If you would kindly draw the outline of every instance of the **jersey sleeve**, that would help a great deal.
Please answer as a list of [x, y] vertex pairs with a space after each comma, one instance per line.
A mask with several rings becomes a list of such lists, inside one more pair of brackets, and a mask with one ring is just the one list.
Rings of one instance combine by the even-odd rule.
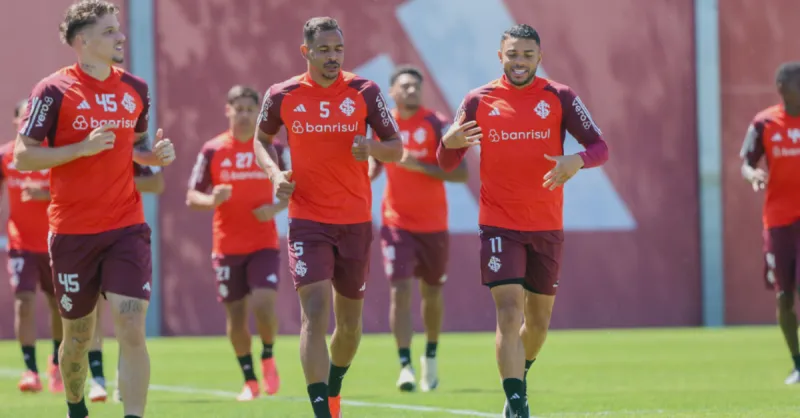
[[135, 127], [135, 132], [140, 133], [147, 132], [149, 124], [149, 113], [151, 106], [151, 100], [149, 88], [146, 83], [143, 86], [143, 94], [142, 98], [143, 102], [143, 108], [140, 114]]
[[133, 163], [134, 177], [147, 177], [152, 176], [161, 171], [161, 167], [157, 166], [148, 166], [139, 164], [135, 162]]
[[46, 79], [39, 82], [34, 88], [29, 98], [27, 107], [21, 123], [19, 134], [33, 139], [39, 141], [43, 141], [47, 138], [53, 135], [57, 125], [58, 116], [63, 96], [63, 90]]
[[283, 124], [280, 112], [281, 104], [284, 94], [284, 93], [280, 91], [277, 85], [273, 85], [265, 92], [257, 125], [262, 132], [268, 135], [276, 135]]
[[366, 122], [371, 127], [374, 134], [381, 140], [387, 140], [397, 135], [399, 130], [398, 126], [387, 105], [386, 101], [377, 84], [370, 81], [363, 89], [362, 96], [367, 106], [367, 111]]
[[606, 162], [608, 158], [608, 148], [606, 142], [603, 140], [601, 131], [595, 123], [585, 105], [573, 90], [565, 86], [559, 93], [559, 98], [561, 102], [563, 118], [562, 123], [564, 127], [585, 149], [584, 151], [579, 153], [584, 162], [584, 168], [590, 168], [599, 166]]
[[[468, 94], [462, 101], [456, 112], [453, 122], [462, 125], [468, 122], [477, 120], [477, 111], [481, 98], [479, 94], [473, 91]], [[461, 162], [466, 154], [468, 148], [450, 149], [446, 148], [441, 140], [437, 149], [437, 161], [440, 168], [448, 172], [454, 170]], [[445, 130], [442, 134], [442, 139], [446, 132]]]
[[756, 167], [765, 153], [765, 149], [763, 139], [763, 135], [765, 126], [763, 120], [754, 120], [749, 126], [744, 139], [740, 153], [740, 157], [751, 167]]
[[434, 132], [436, 143], [437, 145], [441, 143], [442, 138], [449, 128], [450, 124], [449, 120], [440, 113], [434, 112], [427, 116], [426, 119], [431, 126], [432, 131]]
[[209, 192], [213, 186], [213, 182], [211, 170], [211, 163], [213, 159], [214, 149], [206, 147], [199, 153], [189, 181], [189, 189], [205, 193]]

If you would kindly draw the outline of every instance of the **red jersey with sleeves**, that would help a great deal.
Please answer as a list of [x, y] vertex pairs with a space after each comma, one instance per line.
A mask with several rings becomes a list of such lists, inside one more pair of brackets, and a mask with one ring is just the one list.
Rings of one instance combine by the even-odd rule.
[[748, 129], [740, 155], [751, 167], [756, 167], [762, 156], [766, 157], [768, 176], [763, 212], [763, 221], [765, 229], [790, 225], [800, 220], [800, 116], [789, 116], [782, 105], [776, 105], [761, 112], [755, 117]]
[[32, 171], [20, 172], [14, 166], [13, 159], [14, 141], [4, 144], [0, 150], [0, 179], [5, 183], [8, 197], [9, 215], [7, 226], [8, 244], [8, 249], [21, 250], [39, 253], [48, 253], [47, 239], [48, 233], [48, 224], [47, 209], [50, 201], [22, 201], [22, 187], [31, 186], [45, 189], [49, 189], [49, 170]]
[[270, 87], [265, 96], [259, 121], [259, 129], [267, 135], [275, 135], [282, 125], [286, 125], [287, 139], [292, 165], [293, 176], [296, 186], [289, 202], [289, 217], [331, 224], [353, 224], [371, 221], [372, 195], [367, 163], [356, 161], [351, 152], [355, 135], [366, 135], [368, 124], [380, 139], [385, 140], [397, 135], [397, 125], [377, 84], [347, 72], [342, 72], [334, 83], [326, 88], [315, 83], [307, 73]]
[[[480, 175], [481, 181], [479, 219], [481, 225], [524, 231], [547, 231], [563, 229], [563, 186], [551, 191], [543, 186], [543, 176], [555, 166], [554, 162], [545, 159], [544, 155], [557, 156], [563, 155], [563, 143], [568, 131], [586, 150], [580, 154], [584, 161], [584, 168], [599, 166], [608, 159], [608, 149], [599, 130], [581, 100], [569, 87], [544, 78], [537, 78], [528, 86], [520, 89], [514, 86], [504, 77], [472, 91], [465, 97], [456, 115], [458, 122], [477, 121], [483, 132], [480, 148]], [[467, 149], [446, 149], [441, 145], [438, 152], [439, 165], [446, 170], [452, 170], [464, 156]]]
[[[385, 164], [387, 184], [382, 205], [383, 224], [413, 232], [439, 232], [448, 230], [447, 218], [448, 212], [444, 181], [422, 173], [407, 170], [394, 163]], [[392, 114], [397, 122], [404, 148], [410, 155], [423, 163], [437, 165], [436, 152], [445, 129], [448, 123], [442, 115], [422, 107], [410, 119], [400, 119], [397, 111], [393, 109]]]
[[51, 203], [49, 209], [50, 231], [61, 234], [91, 234], [113, 230], [145, 222], [140, 193], [136, 190], [131, 165], [136, 134], [146, 132], [148, 125], [149, 95], [146, 82], [114, 66], [108, 79], [100, 81], [88, 75], [76, 64], [62, 69], [39, 82], [33, 90], [19, 134], [47, 143], [49, 147], [59, 147], [83, 141], [92, 130], [106, 123], [112, 124], [116, 136], [114, 148], [89, 157], [79, 158], [51, 169]]
[[190, 189], [209, 194], [215, 185], [230, 184], [232, 188], [231, 198], [215, 209], [213, 219], [212, 253], [224, 255], [240, 255], [249, 254], [262, 249], [279, 249], [279, 239], [275, 221], [260, 222], [251, 211], [261, 206], [273, 203], [273, 187], [267, 176], [256, 163], [253, 148], [253, 139], [243, 142], [234, 138], [230, 132], [226, 132], [205, 143], [198, 156], [189, 184]]

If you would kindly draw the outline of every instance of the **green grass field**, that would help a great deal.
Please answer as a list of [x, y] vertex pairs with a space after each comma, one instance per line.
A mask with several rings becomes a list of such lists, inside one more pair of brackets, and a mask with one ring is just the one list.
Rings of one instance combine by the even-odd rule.
[[[528, 377], [532, 416], [540, 417], [586, 417], [605, 416], [646, 417], [800, 417], [800, 387], [788, 387], [782, 383], [792, 367], [777, 327], [756, 328], [569, 331], [552, 332], [541, 356]], [[389, 335], [365, 335], [358, 355], [343, 385], [344, 415], [348, 417], [500, 417], [504, 397], [495, 365], [493, 334], [446, 334], [440, 341], [439, 358], [441, 387], [434, 393], [401, 393], [393, 387], [399, 369], [393, 341]], [[147, 418], [311, 417], [298, 356], [297, 337], [283, 336], [275, 347], [283, 384], [279, 395], [241, 404], [233, 400], [242, 385], [239, 367], [225, 338], [175, 338], [150, 340], [153, 371]], [[15, 341], [0, 342], [1, 417], [64, 417], [66, 410], [62, 396], [49, 394], [23, 395], [15, 389], [21, 365], [20, 354]], [[120, 404], [89, 405], [92, 418], [123, 416]], [[113, 381], [117, 347], [109, 341], [105, 355], [107, 377]], [[51, 344], [45, 340], [38, 345], [39, 368], [44, 366]], [[412, 353], [417, 359], [424, 347], [424, 339], [416, 337]]]

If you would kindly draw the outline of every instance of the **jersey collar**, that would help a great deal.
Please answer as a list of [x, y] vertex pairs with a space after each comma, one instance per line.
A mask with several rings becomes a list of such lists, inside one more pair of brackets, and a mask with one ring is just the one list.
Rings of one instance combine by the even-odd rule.
[[537, 90], [541, 88], [545, 80], [540, 77], [536, 76], [535, 77], [530, 84], [523, 88], [519, 88], [510, 82], [505, 74], [503, 74], [500, 80], [501, 85], [506, 88], [511, 90], [520, 91], [528, 91]]

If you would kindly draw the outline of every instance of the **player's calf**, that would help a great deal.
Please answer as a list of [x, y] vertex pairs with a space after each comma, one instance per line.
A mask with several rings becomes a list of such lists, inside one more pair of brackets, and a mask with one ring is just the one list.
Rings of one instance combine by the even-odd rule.
[[496, 308], [497, 324], [496, 346], [498, 366], [503, 382], [503, 386], [510, 409], [515, 414], [522, 414], [525, 406], [525, 400], [523, 380], [524, 368], [524, 358], [525, 354], [522, 339], [519, 334], [524, 311], [524, 291], [521, 285], [515, 284], [505, 284], [492, 287], [491, 289]]
[[794, 292], [779, 292], [777, 299], [777, 319], [793, 361], [793, 369], [791, 374], [786, 378], [785, 383], [790, 384], [800, 383], [800, 349], [798, 346], [798, 323], [796, 313], [794, 307]]
[[336, 325], [331, 340], [331, 364], [328, 382], [329, 386], [329, 397], [338, 397], [341, 390], [343, 379], [358, 349], [362, 333], [362, 323], [363, 299], [352, 299], [335, 292], [334, 297], [334, 309]]
[[148, 302], [144, 300], [112, 293], [106, 293], [112, 309], [116, 334], [120, 349], [119, 372], [120, 380], [125, 382], [120, 388], [125, 414], [140, 417], [144, 414], [150, 378], [150, 360], [146, 345], [145, 326], [145, 320]]
[[[16, 292], [15, 299], [15, 330], [21, 349], [26, 370], [38, 376], [38, 371], [35, 352], [36, 335], [35, 324], [35, 292]], [[24, 391], [23, 385], [20, 381], [20, 389]]]
[[277, 292], [273, 289], [267, 288], [256, 288], [251, 292], [250, 299], [250, 303], [255, 314], [257, 328], [263, 345], [261, 356], [262, 376], [264, 383], [265, 392], [270, 395], [277, 393], [280, 387], [280, 378], [278, 372], [276, 363], [273, 357], [273, 346], [278, 327], [278, 320], [275, 312], [276, 296]]
[[435, 389], [439, 384], [437, 362], [436, 358], [443, 314], [443, 302], [441, 281], [434, 285], [429, 283], [429, 281], [420, 281], [421, 305], [421, 313], [425, 328], [427, 342], [424, 356], [421, 357], [421, 372], [420, 387], [422, 391], [426, 392]]
[[[405, 391], [409, 391], [414, 389], [413, 371], [410, 348], [413, 332], [411, 305], [412, 301], [412, 278], [393, 280], [391, 284], [390, 309], [390, 327], [394, 335], [396, 341], [401, 369], [401, 374], [397, 384], [400, 389]], [[407, 380], [410, 375], [412, 377], [411, 381]], [[404, 373], [405, 368], [409, 370]]]

